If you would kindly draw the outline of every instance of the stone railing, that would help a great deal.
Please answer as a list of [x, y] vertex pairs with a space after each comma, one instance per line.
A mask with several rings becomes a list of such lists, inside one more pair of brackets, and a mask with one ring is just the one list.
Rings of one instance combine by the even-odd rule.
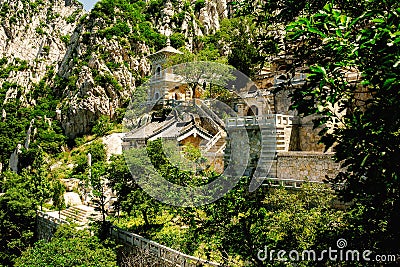
[[[121, 242], [129, 246], [135, 247], [141, 250], [145, 250], [152, 254], [155, 257], [171, 264], [181, 267], [213, 266], [221, 266], [220, 264], [188, 255], [167, 247], [138, 235], [133, 233], [128, 232], [113, 225], [111, 225], [109, 229], [109, 235]], [[37, 231], [37, 235], [39, 239], [51, 240], [50, 239], [60, 224], [69, 224], [69, 222], [65, 220], [57, 218], [51, 215], [41, 211], [37, 211], [37, 218], [38, 222]]]
[[221, 127], [224, 128], [225, 126], [225, 122], [216, 114], [215, 113], [210, 106], [211, 103], [209, 101], [205, 100], [195, 99], [195, 103], [197, 106], [197, 108], [201, 109], [206, 114], [215, 122]]
[[291, 126], [292, 122], [293, 116], [289, 115], [275, 114], [265, 114], [267, 115], [254, 116], [232, 117], [227, 119], [226, 122], [227, 127], [235, 127], [252, 126], [256, 126], [271, 125], [275, 124], [277, 128], [278, 127]]
[[174, 265], [181, 267], [210, 266], [221, 266], [220, 264], [213, 262], [194, 257], [180, 252], [157, 243], [135, 234], [126, 231], [119, 228], [115, 226], [111, 226], [109, 230], [110, 236], [128, 245], [136, 247], [142, 250], [145, 250], [151, 253], [156, 257]]
[[69, 224], [69, 222], [65, 220], [49, 215], [49, 214], [42, 211], [37, 211], [37, 214], [38, 218], [46, 220], [54, 223], [59, 225], [60, 224]]
[[41, 211], [37, 211], [37, 230], [36, 228], [38, 240], [39, 239], [50, 240], [54, 233], [57, 229], [60, 224], [68, 224], [70, 223], [64, 220], [63, 220]]
[[203, 151], [204, 152], [208, 152], [218, 141], [222, 136], [222, 132], [220, 130], [213, 138], [209, 140], [209, 141], [206, 145]]
[[274, 178], [267, 177], [264, 179], [268, 181], [270, 186], [275, 187], [281, 187], [293, 189], [297, 189], [301, 188], [301, 185], [306, 182], [321, 184], [325, 184], [323, 182], [317, 181], [311, 181], [294, 179], [290, 179]]

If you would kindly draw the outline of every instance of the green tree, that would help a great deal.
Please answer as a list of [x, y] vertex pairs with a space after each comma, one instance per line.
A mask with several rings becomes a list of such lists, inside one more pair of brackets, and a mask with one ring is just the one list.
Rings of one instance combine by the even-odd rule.
[[183, 152], [185, 159], [186, 159], [191, 163], [195, 165], [195, 168], [194, 168], [196, 175], [197, 173], [197, 169], [205, 163], [207, 162], [207, 160], [203, 155], [202, 157], [201, 151], [199, 148], [189, 143], [183, 147]]
[[[400, 4], [396, 1], [369, 1], [364, 3], [363, 10], [341, 10], [329, 3], [321, 11], [297, 21], [290, 25], [289, 39], [296, 42], [301, 38], [307, 38], [310, 42], [299, 49], [295, 56], [312, 54], [310, 50], [318, 44], [319, 50], [313, 57], [301, 58], [310, 68], [308, 87], [295, 91], [294, 96], [295, 106], [304, 114], [316, 113], [324, 116], [319, 122], [335, 125], [332, 131], [327, 132], [322, 140], [328, 147], [334, 145], [336, 158], [347, 169], [331, 181], [337, 183], [344, 183], [344, 189], [339, 192], [345, 201], [352, 201], [358, 204], [354, 207], [359, 211], [359, 217], [355, 219], [357, 224], [362, 225], [363, 229], [356, 236], [364, 246], [391, 253], [400, 254], [400, 235], [396, 225], [400, 218], [399, 210], [400, 206], [400, 181], [399, 138], [400, 118], [395, 111], [400, 104], [398, 94], [400, 87], [400, 79], [398, 68], [400, 61]], [[359, 81], [353, 82], [346, 78], [349, 71], [359, 75]], [[312, 109], [304, 99], [312, 99], [318, 109]], [[340, 116], [332, 110], [332, 106], [344, 112]], [[329, 54], [329, 60], [325, 59]]]
[[36, 211], [38, 203], [32, 191], [30, 178], [28, 180], [26, 176], [21, 176], [13, 172], [2, 172], [4, 180], [3, 188], [5, 192], [0, 198], [0, 264], [7, 266], [12, 265], [15, 259], [34, 242], [35, 221]]
[[123, 155], [113, 155], [110, 159], [110, 163], [107, 167], [107, 171], [109, 180], [109, 186], [111, 186], [116, 193], [117, 197], [116, 201], [113, 205], [117, 212], [118, 220], [119, 220], [121, 210], [122, 206], [127, 200], [128, 195], [133, 191], [132, 182], [132, 176], [129, 171], [128, 167], [126, 163]]
[[106, 178], [106, 164], [102, 162], [96, 162], [90, 167], [91, 169], [90, 184], [92, 187], [92, 193], [94, 198], [94, 202], [99, 206], [102, 216], [102, 221], [104, 225], [106, 221], [106, 211], [105, 207], [107, 203], [107, 199], [105, 194]]
[[[287, 262], [271, 260], [263, 261], [258, 258], [259, 251], [267, 247], [269, 252], [273, 249], [282, 249], [287, 251], [296, 250], [300, 251], [314, 249], [326, 249], [326, 244], [335, 245], [343, 229], [347, 224], [344, 211], [336, 209], [333, 205], [336, 198], [333, 191], [328, 189], [325, 185], [313, 184], [303, 184], [301, 190], [289, 190], [285, 188], [272, 188], [264, 186], [253, 192], [247, 191], [251, 179], [243, 177], [236, 187], [222, 198], [211, 204], [202, 207], [177, 209], [176, 213], [187, 226], [185, 237], [186, 242], [182, 247], [186, 249], [189, 254], [201, 248], [204, 254], [210, 256], [214, 261], [223, 262], [228, 266], [287, 266]], [[298, 266], [311, 266], [313, 262], [297, 262]]]
[[43, 208], [43, 203], [51, 197], [49, 175], [47, 167], [44, 160], [44, 156], [43, 151], [39, 150], [35, 159], [31, 167], [31, 172], [30, 177], [31, 175], [32, 188], [35, 198], [38, 202], [42, 211]]
[[171, 44], [174, 48], [175, 47], [179, 48], [185, 46], [185, 35], [181, 33], [173, 33], [170, 38]]
[[[247, 0], [245, 7], [256, 15], [258, 21], [264, 25], [274, 20], [286, 29], [286, 38], [281, 38], [282, 49], [294, 59], [289, 67], [289, 78], [293, 75], [297, 67], [306, 67], [309, 73], [306, 84], [301, 88], [295, 89], [292, 98], [294, 107], [303, 115], [316, 114], [320, 116], [316, 124], [332, 125], [332, 128], [324, 127], [322, 142], [328, 147], [334, 145], [336, 158], [346, 169], [330, 182], [344, 184], [344, 188], [338, 191], [345, 201], [356, 203], [348, 216], [353, 218], [353, 227], [346, 232], [361, 248], [372, 249], [376, 252], [399, 254], [400, 237], [396, 222], [400, 221], [399, 162], [399, 136], [400, 120], [397, 111], [400, 99], [398, 95], [400, 81], [398, 69], [400, 56], [399, 42], [400, 9], [399, 2], [393, 0], [373, 1], [326, 1], [312, 2], [298, 1], [290, 13], [284, 8], [278, 13], [272, 12], [279, 9], [268, 1], [258, 8]], [[353, 79], [349, 79], [349, 74], [354, 74]], [[282, 1], [287, 4], [292, 1]]]
[[[161, 212], [160, 203], [147, 194], [139, 185], [139, 181], [142, 186], [146, 186], [146, 181], [151, 179], [157, 175], [147, 155], [146, 148], [140, 148], [136, 149], [131, 149], [124, 152], [127, 165], [127, 169], [121, 170], [124, 174], [121, 178], [113, 175], [110, 178], [112, 186], [117, 192], [122, 210], [130, 214], [133, 212], [138, 213], [142, 216], [146, 227], [149, 227], [153, 218]], [[126, 171], [130, 172], [130, 178], [129, 176]], [[163, 162], [158, 163], [163, 165]], [[126, 179], [125, 181], [120, 178]]]
[[257, 36], [257, 28], [251, 17], [241, 17], [232, 19], [228, 29], [226, 29], [229, 33], [228, 43], [229, 43], [231, 50], [228, 56], [228, 63], [245, 74], [250, 77], [254, 77], [254, 76], [263, 64], [263, 58], [258, 48], [255, 44]]
[[38, 202], [41, 210], [43, 205], [45, 201], [51, 198], [49, 174], [48, 165], [46, 164], [45, 157], [46, 156], [41, 147], [30, 147], [28, 150], [23, 147], [22, 152], [19, 156], [19, 166], [20, 174], [25, 177], [31, 182], [31, 191]]
[[86, 154], [89, 153], [91, 154], [92, 160], [92, 164], [96, 163], [97, 162], [105, 162], [107, 157], [106, 152], [105, 145], [100, 141], [95, 141], [91, 143], [85, 151], [86, 151]]
[[117, 256], [115, 252], [111, 247], [112, 244], [108, 244], [100, 241], [98, 237], [92, 235], [86, 230], [76, 230], [68, 226], [61, 226], [57, 231], [49, 242], [42, 240], [38, 241], [34, 246], [23, 253], [21, 257], [16, 260], [15, 266], [63, 266], [67, 267], [78, 266], [117, 266]]
[[98, 136], [103, 136], [109, 132], [113, 127], [112, 123], [110, 123], [110, 118], [107, 116], [101, 116], [96, 122], [92, 129], [92, 133], [97, 135]]
[[57, 179], [52, 184], [52, 199], [54, 208], [56, 208], [59, 212], [59, 218], [61, 210], [65, 207], [64, 192], [65, 194], [65, 187], [61, 182], [61, 181]]
[[194, 98], [196, 95], [196, 89], [200, 88], [204, 89], [205, 82], [213, 85], [225, 88], [237, 78], [234, 75], [234, 68], [231, 66], [223, 64], [205, 61], [194, 61], [179, 65], [172, 66], [173, 73], [179, 75], [181, 78], [181, 82], [188, 84]]

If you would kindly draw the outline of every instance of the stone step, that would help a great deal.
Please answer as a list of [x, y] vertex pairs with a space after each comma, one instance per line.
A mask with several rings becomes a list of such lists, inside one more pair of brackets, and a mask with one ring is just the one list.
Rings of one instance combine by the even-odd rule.
[[214, 153], [218, 151], [223, 145], [225, 145], [226, 142], [221, 138], [222, 139], [220, 139], [210, 148], [208, 152]]
[[67, 211], [62, 211], [61, 214], [68, 218], [75, 219], [73, 220], [83, 221], [85, 217], [85, 215], [81, 213], [75, 213], [74, 211], [66, 210]]
[[272, 144], [274, 145], [262, 146], [261, 151], [261, 153], [265, 153], [263, 152], [270, 153], [274, 153], [276, 149], [277, 145], [278, 144]]
[[65, 216], [66, 218], [71, 219], [75, 221], [84, 222], [85, 218], [86, 217], [82, 214], [76, 213], [74, 211], [70, 210], [66, 209], [68, 210], [65, 210], [61, 211], [61, 215]]
[[84, 208], [77, 206], [73, 206], [69, 208], [62, 211], [61, 210], [61, 214], [67, 218], [71, 219], [78, 222], [85, 222], [89, 219], [87, 218], [90, 217], [94, 211], [92, 208], [86, 207], [88, 208]]

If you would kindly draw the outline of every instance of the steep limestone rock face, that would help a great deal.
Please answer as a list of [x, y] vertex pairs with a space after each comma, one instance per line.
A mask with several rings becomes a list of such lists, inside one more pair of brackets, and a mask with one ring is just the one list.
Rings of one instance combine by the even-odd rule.
[[[60, 111], [61, 122], [67, 136], [74, 137], [79, 134], [87, 133], [98, 118], [102, 115], [109, 116], [112, 120], [117, 115], [118, 109], [125, 105], [130, 98], [138, 80], [149, 73], [151, 67], [145, 57], [150, 53], [149, 47], [142, 42], [135, 42], [130, 36], [133, 26], [128, 21], [115, 24], [114, 21], [110, 23], [101, 17], [96, 16], [92, 13], [82, 20], [72, 35], [70, 44], [60, 65], [58, 74], [64, 81], [57, 85], [62, 93], [63, 99]], [[119, 17], [122, 12], [115, 11], [115, 18]], [[123, 29], [117, 28], [113, 27], [123, 27]]]
[[[85, 12], [82, 8], [81, 4], [75, 1], [66, 1], [62, 0], [46, 1], [0, 0], [0, 10], [1, 14], [0, 31], [0, 58], [6, 58], [9, 65], [16, 65], [18, 61], [22, 60], [27, 62], [27, 67], [22, 70], [11, 72], [6, 80], [11, 83], [15, 83], [26, 88], [27, 94], [31, 88], [33, 83], [38, 83], [44, 76], [47, 70], [46, 67], [54, 65], [57, 69], [57, 64], [62, 58], [66, 51], [66, 39], [76, 26], [76, 20]], [[16, 94], [9, 91], [10, 97], [16, 97]], [[0, 79], [0, 86], [5, 81]], [[29, 102], [29, 98], [25, 101]]]
[[199, 20], [204, 27], [204, 33], [207, 34], [211, 34], [213, 33], [220, 28], [220, 20], [228, 17], [227, 9], [227, 5], [226, 1], [222, 0], [223, 1], [215, 0], [213, 1], [206, 1], [204, 7], [200, 9], [200, 11], [198, 17]]
[[[0, 105], [2, 105], [2, 127], [8, 130], [2, 131], [1, 154], [2, 159], [13, 171], [18, 171], [18, 156], [21, 152], [21, 144], [25, 143], [25, 149], [27, 149], [31, 140], [36, 134], [36, 124], [33, 129], [34, 118], [39, 120], [39, 124], [43, 124], [42, 116], [46, 117], [46, 113], [52, 117], [50, 107], [55, 101], [47, 84], [50, 79], [51, 73], [58, 69], [58, 64], [67, 50], [68, 39], [70, 34], [76, 26], [77, 19], [85, 13], [80, 2], [59, 0], [50, 1], [0, 0]], [[50, 129], [48, 136], [42, 135], [41, 140], [54, 137], [58, 138], [59, 131], [55, 132]], [[37, 104], [42, 106], [33, 112]], [[51, 125], [51, 117], [47, 123]], [[3, 140], [13, 140], [7, 142]]]
[[172, 25], [172, 21], [174, 14], [175, 16], [175, 11], [173, 5], [169, 0], [168, 2], [166, 2], [164, 7], [160, 13], [161, 15], [159, 20], [158, 23], [160, 27], [159, 28], [159, 32], [164, 35], [169, 36], [172, 34], [172, 28], [176, 25]]
[[194, 1], [189, 2], [179, 1], [171, 1], [167, 0], [161, 6], [153, 7], [162, 10], [153, 17], [153, 22], [162, 34], [169, 36], [175, 33], [182, 33], [187, 38], [188, 46], [190, 48], [193, 37], [206, 35], [215, 33], [220, 27], [220, 21], [223, 19], [228, 17], [228, 8], [226, 0], [216, 0]]
[[[38, 100], [33, 91], [42, 81], [50, 88], [59, 103], [56, 109], [54, 118], [60, 121], [66, 135], [70, 138], [90, 132], [92, 126], [100, 116], [108, 116], [113, 119], [120, 115], [121, 108], [125, 107], [136, 87], [143, 82], [143, 78], [150, 73], [150, 66], [146, 56], [164, 47], [168, 36], [178, 32], [185, 37], [186, 46], [191, 50], [196, 36], [201, 36], [212, 33], [219, 29], [220, 20], [227, 17], [227, 1], [212, 0], [198, 1], [164, 0], [142, 3], [128, 3], [132, 8], [127, 8], [121, 3], [109, 0], [100, 1], [89, 13], [83, 10], [82, 5], [74, 0], [0, 0], [0, 70], [3, 66], [14, 66], [7, 74], [0, 76], [0, 88], [7, 82], [5, 95], [1, 102], [5, 103], [17, 98], [21, 106], [30, 107], [35, 106]], [[5, 111], [2, 114], [3, 120], [9, 114]]]

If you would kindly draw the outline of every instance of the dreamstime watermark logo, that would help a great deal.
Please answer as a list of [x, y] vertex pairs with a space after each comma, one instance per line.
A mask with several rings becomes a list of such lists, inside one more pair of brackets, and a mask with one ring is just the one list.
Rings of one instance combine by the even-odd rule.
[[[164, 70], [157, 66], [152, 76], [148, 82], [136, 89], [124, 118], [124, 126], [126, 133], [124, 140], [126, 144], [124, 154], [126, 162], [136, 183], [151, 196], [161, 202], [176, 206], [198, 206], [214, 202], [230, 191], [238, 183], [245, 172], [250, 159], [250, 142], [246, 128], [248, 122], [238, 114], [256, 114], [264, 109], [268, 109], [268, 104], [262, 94], [251, 79], [231, 66], [212, 62], [191, 62], [173, 66]], [[190, 166], [184, 164], [180, 147], [182, 139], [186, 138], [191, 135], [205, 137], [209, 148], [217, 143], [218, 134], [229, 138], [229, 158], [222, 175], [208, 183], [198, 186], [185, 186], [173, 183], [164, 178], [151, 161], [145, 150], [140, 150], [147, 142], [160, 138], [164, 140], [173, 140], [174, 147], [163, 145], [163, 152], [171, 163], [181, 170], [187, 171]], [[221, 90], [236, 100], [236, 105], [229, 105], [214, 98]], [[261, 131], [268, 131], [269, 138], [274, 138], [275, 126], [275, 120], [271, 120], [271, 127], [259, 128], [262, 136], [267, 136]], [[253, 178], [249, 190], [253, 191], [261, 185], [262, 179]], [[270, 147], [268, 153], [264, 153], [264, 160], [266, 155], [271, 157], [271, 163], [276, 151]], [[262, 176], [262, 170], [257, 167], [255, 171], [258, 177]], [[262, 168], [269, 169], [268, 163], [264, 163]], [[253, 127], [258, 127], [258, 122], [256, 118]], [[190, 125], [199, 128], [191, 130]], [[206, 91], [209, 97], [204, 97]]]
[[257, 256], [260, 261], [290, 261], [294, 262], [303, 261], [350, 261], [383, 262], [396, 262], [396, 255], [373, 255], [373, 252], [370, 250], [365, 250], [361, 251], [354, 249], [355, 250], [345, 248], [348, 246], [346, 239], [341, 238], [336, 241], [336, 248], [329, 247], [329, 248], [321, 251], [311, 250], [305, 250], [301, 251], [295, 250], [286, 251], [288, 250], [270, 249], [269, 251], [266, 245], [265, 248], [258, 251]]

